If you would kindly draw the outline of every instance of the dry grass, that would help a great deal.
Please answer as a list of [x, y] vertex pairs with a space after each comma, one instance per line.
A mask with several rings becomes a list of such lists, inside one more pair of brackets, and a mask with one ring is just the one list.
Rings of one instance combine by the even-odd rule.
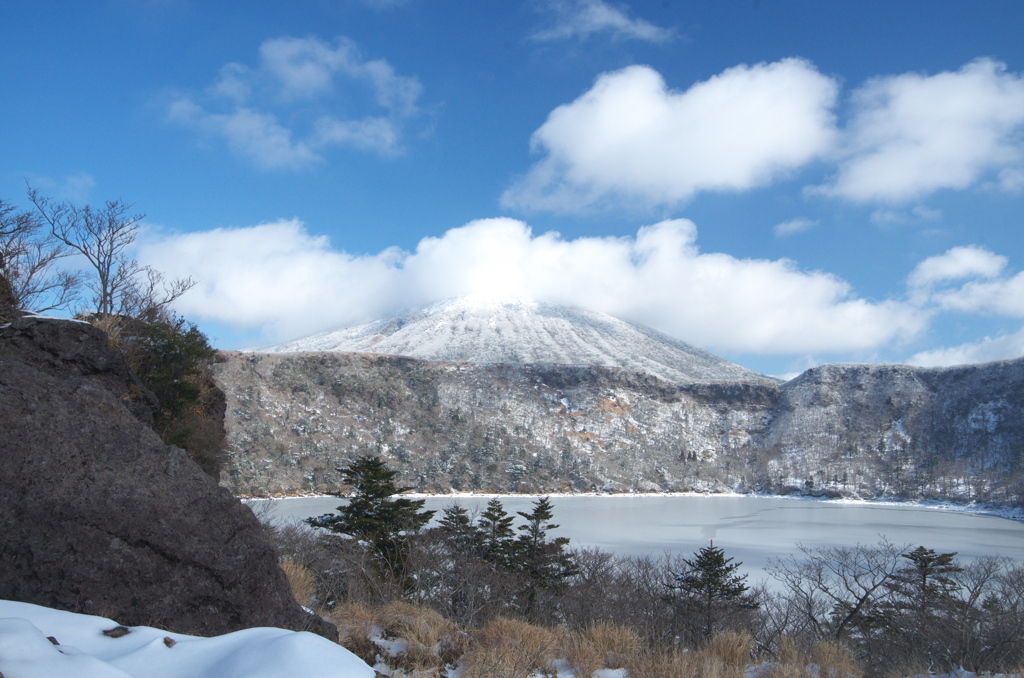
[[407, 649], [389, 661], [390, 666], [423, 675], [439, 674], [447, 665], [455, 663], [468, 647], [468, 636], [460, 631], [456, 625], [432, 609], [402, 601], [394, 601], [377, 611], [377, 624], [387, 638], [403, 639], [407, 644]]
[[743, 678], [746, 669], [750, 662], [753, 642], [749, 634], [723, 632], [710, 639], [703, 648], [695, 652], [674, 652], [668, 653], [636, 654], [624, 664], [630, 678]]
[[120, 346], [121, 320], [118, 316], [114, 315], [99, 317], [91, 319], [90, 323], [107, 334], [107, 341], [108, 347], [112, 349]]
[[642, 644], [639, 634], [630, 628], [606, 621], [597, 623], [588, 629], [587, 633], [602, 658], [605, 668], [613, 669], [625, 667], [628, 661], [639, 654]]
[[837, 641], [827, 640], [821, 640], [811, 648], [810, 657], [812, 663], [818, 665], [820, 678], [857, 678], [863, 675], [863, 671], [857, 663], [849, 649]]
[[688, 654], [684, 653], [673, 652], [669, 653], [637, 654], [630, 658], [625, 666], [629, 678], [692, 678], [694, 674], [691, 659]]
[[280, 566], [285, 573], [294, 598], [301, 605], [310, 609], [314, 608], [316, 589], [316, 583], [313, 573], [306, 567], [289, 558], [285, 558], [280, 561]]
[[561, 635], [560, 644], [561, 654], [570, 665], [576, 678], [591, 678], [594, 672], [604, 667], [603, 654], [588, 634], [575, 631], [566, 631]]
[[558, 638], [552, 631], [520, 621], [498, 617], [472, 634], [473, 646], [462, 658], [462, 678], [524, 678], [534, 671], [545, 669], [555, 654]]
[[329, 613], [329, 618], [338, 628], [340, 644], [371, 666], [376, 663], [376, 657], [380, 650], [370, 639], [373, 634], [376, 623], [376, 616], [369, 608], [359, 603], [346, 603], [335, 608]]
[[[818, 641], [808, 649], [800, 647], [796, 641], [789, 637], [783, 637], [780, 642], [778, 661], [772, 667], [768, 674], [768, 678], [859, 678], [863, 672], [848, 649], [837, 641], [825, 639]], [[915, 675], [912, 673], [901, 673], [900, 676]]]
[[697, 661], [709, 661], [719, 663], [725, 668], [742, 672], [750, 662], [753, 645], [753, 640], [749, 634], [727, 631], [714, 635], [696, 655]]

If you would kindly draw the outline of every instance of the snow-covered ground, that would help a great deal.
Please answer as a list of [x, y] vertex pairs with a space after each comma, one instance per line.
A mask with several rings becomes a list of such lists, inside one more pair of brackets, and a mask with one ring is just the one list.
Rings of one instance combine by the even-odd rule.
[[406, 356], [433, 361], [528, 364], [542, 363], [618, 367], [646, 372], [673, 383], [684, 383], [727, 380], [773, 380], [708, 352], [645, 327], [582, 308], [527, 301], [492, 301], [469, 298], [460, 298], [434, 304], [424, 309], [358, 326], [325, 332], [279, 345], [252, 349], [256, 352], [359, 352]]
[[65, 612], [20, 602], [0, 601], [0, 674], [5, 678], [294, 678], [374, 678], [374, 670], [346, 649], [314, 634], [273, 628], [252, 628], [212, 638], [203, 638], [171, 633], [150, 627], [120, 627], [116, 621], [99, 617]]

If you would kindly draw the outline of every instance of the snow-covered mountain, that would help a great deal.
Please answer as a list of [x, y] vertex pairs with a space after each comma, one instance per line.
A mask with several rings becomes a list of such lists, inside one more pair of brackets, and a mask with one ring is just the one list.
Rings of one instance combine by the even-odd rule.
[[649, 373], [672, 383], [728, 381], [773, 381], [772, 379], [646, 327], [582, 308], [529, 301], [492, 301], [465, 297], [434, 304], [424, 309], [357, 326], [319, 333], [302, 339], [253, 350], [263, 353], [322, 352], [353, 352], [408, 356], [426, 360], [450, 362], [581, 365], [625, 368]]

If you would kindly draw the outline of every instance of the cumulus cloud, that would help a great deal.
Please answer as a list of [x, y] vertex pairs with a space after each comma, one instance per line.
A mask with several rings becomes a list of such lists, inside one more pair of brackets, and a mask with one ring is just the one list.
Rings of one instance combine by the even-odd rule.
[[996, 277], [1007, 264], [1007, 259], [978, 246], [959, 246], [951, 249], [943, 254], [927, 258], [916, 266], [908, 278], [908, 283], [915, 288], [929, 288], [937, 283], [977, 276], [988, 278]]
[[918, 353], [911, 357], [907, 363], [927, 367], [944, 367], [954, 365], [977, 363], [1024, 357], [1024, 328], [1015, 333], [1001, 335], [994, 337], [986, 337], [979, 342], [967, 343], [955, 347], [935, 349]]
[[987, 172], [997, 172], [1002, 189], [1012, 190], [1019, 186], [1024, 153], [1024, 139], [1020, 134], [1024, 121], [1024, 77], [1007, 72], [1004, 64], [988, 59], [979, 59], [956, 71], [929, 76], [913, 73], [873, 79], [853, 93], [851, 120], [844, 135], [837, 174], [829, 184], [817, 188], [817, 192], [860, 202], [906, 203], [942, 189], [965, 189], [980, 182]]
[[645, 20], [629, 18], [625, 10], [613, 7], [602, 0], [549, 0], [541, 5], [541, 9], [554, 16], [550, 25], [533, 33], [531, 38], [538, 41], [549, 41], [571, 39], [586, 39], [598, 34], [604, 34], [616, 39], [632, 39], [655, 43], [670, 41], [673, 36], [673, 31], [659, 27]]
[[292, 338], [330, 327], [369, 321], [401, 309], [468, 294], [505, 298], [526, 298], [588, 307], [648, 325], [689, 342], [715, 349], [765, 353], [863, 350], [916, 335], [927, 325], [927, 314], [900, 301], [870, 301], [856, 296], [847, 282], [826, 273], [800, 270], [792, 261], [740, 259], [724, 254], [699, 252], [696, 228], [689, 220], [672, 220], [641, 228], [634, 237], [601, 237], [567, 240], [552, 232], [536, 235], [521, 221], [488, 218], [421, 241], [412, 253], [391, 249], [372, 255], [355, 256], [333, 249], [327, 239], [310, 235], [297, 220], [174, 236], [147, 244], [141, 252], [141, 260], [173, 276], [191, 275], [201, 283], [179, 301], [179, 310], [189, 317], [226, 322], [241, 328], [264, 328], [268, 342]]
[[1024, 317], [1024, 272], [1013, 275], [1004, 275], [1008, 259], [977, 246], [963, 246], [953, 248], [942, 254], [931, 257], [918, 264], [907, 279], [913, 297], [920, 303], [929, 303], [942, 309], [974, 313], [989, 313], [1011, 317]]
[[[993, 59], [978, 59], [957, 70], [930, 75], [910, 73], [871, 79], [852, 92], [842, 127], [835, 123], [838, 84], [802, 59], [787, 59], [769, 64], [739, 65], [684, 91], [670, 90], [659, 73], [644, 65], [599, 75], [593, 87], [573, 102], [557, 107], [531, 138], [531, 149], [542, 157], [503, 194], [505, 207], [570, 212], [607, 205], [638, 207], [676, 206], [702, 191], [744, 190], [765, 185], [815, 160], [828, 161], [835, 173], [822, 185], [806, 187], [806, 193], [888, 206], [873, 213], [872, 222], [883, 224], [936, 219], [942, 214], [919, 205], [909, 210], [901, 207], [942, 190], [962, 190], [974, 187], [1014, 193], [1024, 192], [1024, 78]], [[588, 30], [566, 21], [552, 36], [586, 35]], [[604, 3], [565, 1], [554, 6], [568, 8], [598, 7]], [[579, 26], [595, 25], [578, 19], [587, 13], [576, 11]]]
[[633, 66], [600, 76], [591, 89], [573, 102], [556, 108], [531, 138], [532, 150], [544, 156], [502, 196], [506, 207], [574, 212], [583, 210], [609, 200], [624, 201], [644, 206], [680, 204], [699, 191], [741, 190], [763, 185], [819, 156], [832, 147], [835, 133], [832, 110], [837, 94], [837, 84], [802, 59], [786, 59], [779, 62], [737, 66], [681, 92], [670, 90], [659, 73], [647, 66]]
[[[365, 60], [355, 42], [343, 37], [331, 43], [314, 38], [283, 37], [266, 40], [260, 47], [260, 63], [255, 69], [239, 63], [227, 63], [202, 97], [178, 94], [168, 105], [165, 119], [206, 135], [225, 139], [233, 152], [251, 160], [264, 169], [298, 169], [323, 161], [323, 153], [331, 147], [348, 146], [385, 155], [400, 153], [403, 123], [417, 114], [422, 87], [416, 78], [399, 75], [385, 59]], [[345, 96], [345, 108], [364, 108], [365, 117], [341, 117], [336, 113], [341, 95]]]
[[806, 231], [812, 228], [818, 224], [818, 220], [813, 220], [806, 218], [796, 218], [776, 224], [773, 228], [773, 232], [776, 237], [785, 237]]

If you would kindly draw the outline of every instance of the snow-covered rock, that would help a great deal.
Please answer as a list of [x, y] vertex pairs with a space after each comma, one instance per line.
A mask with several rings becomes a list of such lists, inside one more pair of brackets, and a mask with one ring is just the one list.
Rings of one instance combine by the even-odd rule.
[[405, 356], [434, 361], [483, 363], [552, 364], [616, 367], [646, 372], [672, 383], [749, 380], [769, 382], [773, 380], [708, 352], [645, 327], [618, 319], [610, 315], [581, 308], [530, 301], [490, 301], [466, 297], [437, 303], [423, 309], [357, 326], [324, 332], [290, 342], [253, 350], [264, 353], [325, 352], [358, 352]]
[[314, 634], [273, 628], [253, 628], [209, 638], [176, 634], [149, 627], [134, 627], [113, 633], [119, 626], [117, 622], [106, 618], [71, 613], [20, 602], [0, 601], [0, 671], [5, 678], [292, 678], [374, 678], [374, 670], [343, 647]]

